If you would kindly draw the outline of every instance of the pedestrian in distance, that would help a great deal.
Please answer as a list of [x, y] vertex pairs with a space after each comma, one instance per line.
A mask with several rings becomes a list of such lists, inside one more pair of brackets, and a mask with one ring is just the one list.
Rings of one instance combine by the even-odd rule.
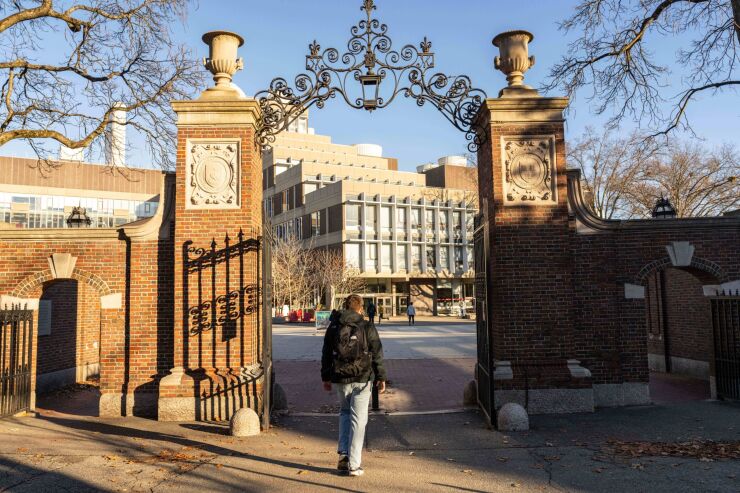
[[370, 301], [367, 308], [367, 315], [371, 324], [375, 324], [376, 307], [372, 301]]
[[415, 325], [415, 318], [416, 312], [415, 308], [413, 304], [409, 303], [407, 308], [408, 324], [409, 326], [414, 325]]
[[373, 385], [377, 386], [379, 393], [385, 392], [386, 373], [383, 362], [383, 354], [381, 341], [375, 326], [363, 318], [363, 300], [359, 295], [353, 294], [346, 299], [344, 309], [340, 311], [337, 319], [329, 325], [326, 332], [322, 352], [321, 376], [324, 389], [329, 392], [335, 384], [340, 406], [338, 449], [339, 458], [337, 468], [341, 474], [352, 476], [361, 476], [364, 472], [362, 468], [362, 451], [368, 417], [368, 411]]

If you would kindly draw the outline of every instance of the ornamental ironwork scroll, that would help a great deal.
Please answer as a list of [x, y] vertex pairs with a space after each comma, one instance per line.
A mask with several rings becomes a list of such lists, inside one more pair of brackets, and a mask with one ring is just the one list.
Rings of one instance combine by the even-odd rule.
[[295, 77], [293, 88], [285, 78], [273, 78], [269, 88], [256, 94], [263, 115], [256, 136], [257, 144], [267, 149], [274, 143], [276, 136], [313, 105], [321, 109], [328, 100], [338, 95], [352, 108], [371, 111], [387, 107], [400, 95], [414, 99], [419, 107], [429, 103], [438, 109], [453, 126], [464, 132], [471, 152], [475, 152], [487, 138], [486, 129], [477, 124], [478, 112], [487, 96], [484, 91], [473, 86], [469, 77], [465, 75], [452, 76], [433, 71], [435, 60], [431, 42], [426, 38], [417, 46], [407, 45], [394, 51], [387, 25], [372, 17], [376, 6], [373, 0], [364, 0], [361, 8], [367, 17], [351, 28], [351, 35], [344, 53], [334, 48], [322, 49], [316, 40], [309, 45], [309, 53], [306, 57], [306, 72]]
[[[249, 270], [259, 268], [260, 243], [262, 238], [246, 238], [241, 229], [233, 245], [227, 234], [224, 240], [224, 247], [219, 249], [214, 238], [209, 248], [195, 247], [188, 243], [184, 248], [184, 276], [195, 275], [198, 303], [187, 307], [188, 324], [191, 337], [221, 327], [224, 338], [231, 338], [230, 329], [236, 321], [247, 315], [257, 313], [260, 300], [260, 290], [256, 283], [249, 284], [245, 282]], [[216, 279], [216, 267], [221, 264], [225, 264], [223, 269], [226, 279]], [[256, 254], [255, 263], [250, 265], [245, 259], [249, 253]], [[230, 265], [233, 261], [234, 279], [228, 277], [232, 270]], [[233, 289], [229, 288], [232, 283], [236, 285]]]

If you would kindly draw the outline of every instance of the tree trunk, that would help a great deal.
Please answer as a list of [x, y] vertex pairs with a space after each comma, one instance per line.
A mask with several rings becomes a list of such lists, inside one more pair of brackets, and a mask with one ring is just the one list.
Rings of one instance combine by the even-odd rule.
[[740, 0], [731, 0], [732, 10], [733, 8], [734, 25], [736, 34], [738, 38], [738, 42], [740, 43]]

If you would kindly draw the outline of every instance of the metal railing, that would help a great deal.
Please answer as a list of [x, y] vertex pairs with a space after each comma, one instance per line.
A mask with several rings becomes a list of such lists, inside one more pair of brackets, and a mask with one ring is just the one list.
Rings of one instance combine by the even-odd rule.
[[726, 399], [740, 400], [740, 290], [733, 293], [723, 293], [711, 299], [712, 317], [714, 336], [716, 381], [718, 397]]
[[32, 356], [33, 314], [31, 310], [22, 309], [18, 306], [14, 306], [10, 309], [0, 310], [0, 418], [10, 416], [30, 410], [31, 396]]

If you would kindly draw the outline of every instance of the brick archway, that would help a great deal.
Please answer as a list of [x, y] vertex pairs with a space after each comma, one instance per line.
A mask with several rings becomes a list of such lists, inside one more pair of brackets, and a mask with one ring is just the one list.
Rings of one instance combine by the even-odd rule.
[[667, 256], [651, 262], [642, 267], [642, 268], [634, 279], [634, 285], [644, 286], [647, 279], [650, 275], [658, 271], [668, 268], [675, 268], [685, 270], [695, 275], [698, 279], [706, 284], [717, 282], [721, 284], [729, 280], [727, 275], [719, 265], [709, 260], [698, 257], [693, 257], [688, 265], [677, 265]]
[[110, 295], [112, 292], [107, 283], [98, 275], [81, 269], [75, 268], [69, 277], [56, 277], [49, 268], [30, 275], [23, 279], [16, 287], [13, 291], [11, 295], [21, 298], [25, 298], [30, 293], [44, 284], [49, 281], [60, 279], [73, 279], [88, 284], [99, 292], [100, 296]]

